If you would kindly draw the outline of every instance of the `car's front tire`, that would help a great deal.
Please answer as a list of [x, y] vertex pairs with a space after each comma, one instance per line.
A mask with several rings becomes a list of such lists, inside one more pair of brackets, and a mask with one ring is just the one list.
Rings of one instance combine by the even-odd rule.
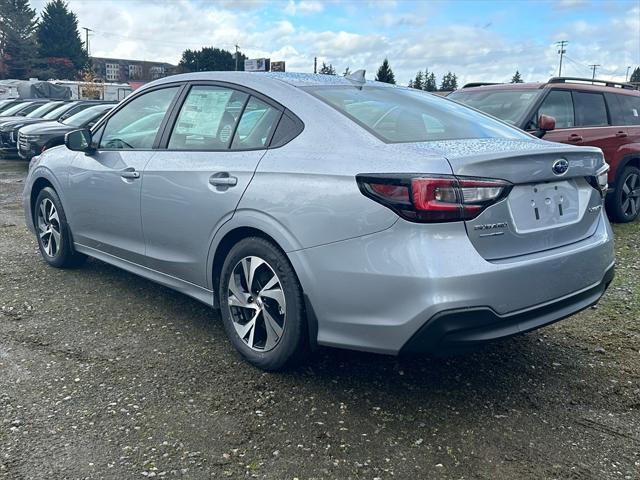
[[607, 199], [607, 210], [612, 221], [619, 223], [625, 223], [630, 222], [636, 219], [640, 213], [640, 169], [633, 166], [628, 166], [623, 170], [615, 190]]
[[73, 247], [71, 234], [61, 202], [55, 190], [49, 187], [45, 187], [39, 193], [35, 202], [33, 215], [39, 249], [42, 256], [48, 264], [57, 268], [69, 268], [78, 266], [86, 260], [86, 256], [75, 251]]
[[281, 369], [302, 358], [306, 352], [308, 343], [306, 322], [302, 290], [294, 270], [284, 253], [272, 243], [260, 237], [249, 237], [238, 242], [230, 251], [225, 260], [221, 271], [219, 293], [221, 314], [226, 332], [234, 346], [250, 363], [259, 368], [272, 371]]

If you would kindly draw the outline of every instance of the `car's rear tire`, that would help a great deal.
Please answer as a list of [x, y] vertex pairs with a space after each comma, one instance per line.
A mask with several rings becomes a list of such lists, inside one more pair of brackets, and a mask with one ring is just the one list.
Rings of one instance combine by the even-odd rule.
[[279, 370], [303, 358], [308, 350], [307, 329], [302, 290], [294, 270], [286, 256], [278, 247], [269, 241], [259, 237], [249, 237], [240, 241], [232, 248], [224, 261], [220, 276], [218, 297], [220, 300], [221, 314], [226, 332], [234, 346], [245, 359], [256, 367], [270, 371]]
[[70, 268], [79, 266], [86, 260], [86, 256], [75, 251], [73, 247], [72, 237], [60, 199], [54, 189], [45, 186], [39, 193], [35, 202], [33, 216], [39, 249], [42, 256], [49, 265], [58, 268]]
[[623, 171], [618, 182], [617, 182], [615, 191], [607, 197], [607, 210], [612, 221], [619, 223], [625, 223], [630, 222], [636, 219], [640, 213], [640, 169], [633, 166], [627, 166]]

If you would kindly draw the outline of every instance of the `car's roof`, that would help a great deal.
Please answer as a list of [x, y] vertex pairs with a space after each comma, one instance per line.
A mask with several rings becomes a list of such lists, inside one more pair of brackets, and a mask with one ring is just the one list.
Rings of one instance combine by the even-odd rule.
[[[182, 81], [218, 81], [242, 84], [253, 84], [258, 81], [266, 86], [270, 84], [279, 83], [285, 83], [296, 87], [315, 86], [358, 86], [359, 84], [342, 76], [334, 75], [281, 72], [246, 72], [224, 71], [211, 71], [209, 72], [196, 72], [174, 75], [157, 80], [145, 85], [143, 88], [154, 85]], [[393, 87], [393, 85], [380, 82], [370, 81], [365, 82], [372, 85]]]
[[579, 82], [547, 83], [549, 82], [529, 82], [525, 83], [517, 83], [493, 84], [463, 88], [455, 92], [501, 91], [502, 90], [508, 91], [519, 90], [532, 90], [545, 88], [550, 89], [575, 90], [575, 89], [633, 95], [640, 95], [639, 91], [626, 88], [619, 88], [602, 85]]

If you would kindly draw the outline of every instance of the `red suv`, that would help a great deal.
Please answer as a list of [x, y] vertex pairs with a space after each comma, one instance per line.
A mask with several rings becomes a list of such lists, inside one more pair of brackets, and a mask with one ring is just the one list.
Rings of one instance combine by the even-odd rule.
[[637, 218], [640, 213], [640, 94], [633, 85], [613, 82], [569, 77], [555, 77], [544, 83], [496, 84], [469, 84], [450, 94], [449, 98], [487, 113], [516, 126], [546, 140], [577, 145], [587, 145], [601, 148], [610, 167], [609, 176], [609, 190], [606, 201], [607, 212], [612, 220], [618, 222], [628, 222]]

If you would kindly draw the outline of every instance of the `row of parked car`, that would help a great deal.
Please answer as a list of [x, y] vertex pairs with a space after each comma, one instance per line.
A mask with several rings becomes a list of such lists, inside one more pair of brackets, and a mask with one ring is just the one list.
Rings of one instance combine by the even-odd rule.
[[116, 102], [111, 102], [88, 100], [79, 100], [75, 101], [42, 99], [12, 99], [0, 101], [0, 155], [13, 156], [18, 155], [22, 158], [28, 160], [51, 147], [64, 144], [65, 133], [81, 128], [90, 128], [100, 118], [113, 108]]

